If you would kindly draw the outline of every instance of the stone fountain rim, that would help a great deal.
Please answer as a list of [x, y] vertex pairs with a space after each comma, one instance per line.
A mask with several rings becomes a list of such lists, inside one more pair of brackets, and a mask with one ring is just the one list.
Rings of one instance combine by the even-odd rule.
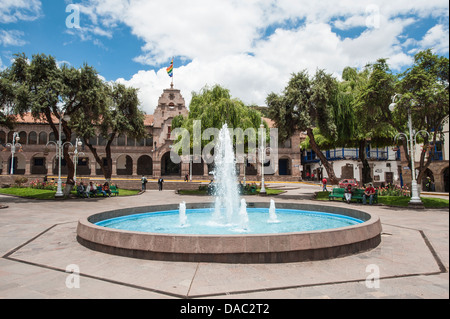
[[[77, 230], [77, 238], [80, 243], [92, 249], [118, 255], [147, 259], [186, 261], [237, 262], [243, 263], [300, 261], [332, 258], [352, 254], [374, 248], [381, 242], [381, 223], [379, 217], [360, 210], [344, 207], [297, 203], [277, 203], [277, 208], [286, 208], [339, 214], [364, 220], [361, 224], [332, 229], [276, 234], [201, 235], [148, 233], [118, 230], [94, 225], [98, 221], [129, 215], [178, 209], [178, 204], [144, 206], [112, 210], [94, 214], [79, 220]], [[186, 203], [186, 209], [213, 207], [214, 203]], [[249, 202], [247, 208], [269, 207], [270, 203]]]

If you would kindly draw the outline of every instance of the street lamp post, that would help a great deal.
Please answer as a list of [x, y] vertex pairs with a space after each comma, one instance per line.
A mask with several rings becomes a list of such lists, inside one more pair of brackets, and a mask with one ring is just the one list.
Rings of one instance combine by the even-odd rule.
[[66, 144], [68, 145], [72, 145], [73, 146], [71, 142], [68, 142], [62, 143], [62, 120], [69, 121], [70, 119], [69, 115], [64, 115], [64, 113], [60, 113], [59, 126], [59, 137], [57, 142], [51, 141], [48, 142], [46, 146], [50, 144], [55, 144], [59, 162], [58, 167], [58, 173], [57, 190], [55, 196], [55, 197], [59, 198], [64, 196], [62, 189], [61, 172], [61, 164], [63, 149]]
[[271, 147], [265, 147], [265, 129], [263, 124], [261, 121], [260, 130], [260, 138], [261, 136], [260, 143], [260, 150], [261, 170], [261, 184], [260, 195], [266, 195], [265, 183], [264, 178], [264, 173], [265, 155], [267, 151], [271, 151]]
[[[404, 133], [400, 133], [396, 135], [395, 140], [401, 137], [405, 139], [409, 145], [409, 151], [411, 163], [411, 174], [412, 178], [411, 189], [411, 198], [409, 204], [410, 206], [419, 207], [423, 207], [423, 204], [420, 198], [415, 173], [415, 162], [414, 158], [415, 152], [415, 143], [414, 145], [415, 138], [419, 132], [418, 131], [415, 135], [413, 134], [412, 123], [411, 109], [409, 106], [408, 111], [408, 119], [409, 137]], [[400, 94], [395, 94], [392, 98], [392, 102], [389, 106], [391, 113], [397, 105], [395, 102], [395, 98], [403, 96]]]
[[13, 136], [12, 143], [7, 143], [6, 146], [11, 148], [11, 153], [12, 155], [11, 160], [10, 175], [14, 175], [14, 158], [16, 150], [16, 147], [21, 147], [21, 144], [19, 143], [20, 137], [19, 138], [19, 133], [15, 132], [14, 131]]
[[85, 153], [83, 152], [79, 152], [77, 148], [82, 146], [81, 138], [76, 138], [75, 147], [74, 152], [70, 154], [74, 156], [74, 182], [76, 186], [77, 180], [77, 173], [78, 157], [81, 155], [83, 155], [84, 157]]

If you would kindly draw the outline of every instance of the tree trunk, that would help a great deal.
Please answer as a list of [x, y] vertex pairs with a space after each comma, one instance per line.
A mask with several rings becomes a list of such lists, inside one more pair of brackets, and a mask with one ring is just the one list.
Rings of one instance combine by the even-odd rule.
[[307, 129], [307, 134], [310, 140], [310, 145], [312, 149], [316, 154], [318, 156], [327, 172], [329, 180], [329, 183], [333, 185], [337, 185], [339, 182], [334, 172], [333, 166], [331, 165], [323, 154], [315, 141], [313, 130], [310, 128]]
[[359, 143], [359, 158], [361, 161], [362, 165], [362, 169], [361, 184], [364, 185], [373, 181], [372, 180], [370, 173], [370, 166], [367, 159], [365, 149], [367, 144], [366, 140], [361, 140]]

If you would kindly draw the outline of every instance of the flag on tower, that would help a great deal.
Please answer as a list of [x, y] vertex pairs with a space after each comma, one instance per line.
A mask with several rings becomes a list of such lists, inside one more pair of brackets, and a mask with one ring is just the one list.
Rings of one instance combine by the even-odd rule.
[[173, 58], [170, 65], [167, 69], [167, 72], [170, 77], [173, 77], [173, 62], [174, 64]]

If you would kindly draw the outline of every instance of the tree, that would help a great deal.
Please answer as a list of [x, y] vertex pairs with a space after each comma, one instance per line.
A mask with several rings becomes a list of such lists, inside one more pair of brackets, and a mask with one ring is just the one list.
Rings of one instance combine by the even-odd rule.
[[[90, 150], [100, 167], [106, 180], [110, 180], [112, 176], [112, 156], [111, 147], [115, 138], [121, 134], [125, 134], [132, 138], [142, 138], [147, 135], [145, 130], [144, 121], [144, 114], [139, 108], [139, 101], [136, 88], [129, 88], [121, 84], [114, 83], [110, 86], [104, 85], [102, 89], [104, 101], [97, 104], [97, 108], [93, 108], [88, 103], [85, 107], [80, 109], [73, 123], [77, 136], [82, 137], [85, 144]], [[106, 157], [106, 166], [97, 149], [103, 145], [95, 146], [91, 143], [90, 138], [97, 135], [98, 130], [107, 143], [104, 146]]]
[[[17, 94], [14, 106], [16, 114], [22, 114], [29, 111], [35, 119], [43, 120], [49, 123], [55, 136], [59, 136], [59, 123], [61, 122], [62, 129], [63, 143], [72, 140], [72, 124], [80, 114], [82, 110], [90, 110], [91, 114], [95, 114], [105, 100], [102, 88], [103, 84], [94, 68], [86, 65], [78, 69], [64, 65], [59, 68], [54, 57], [43, 54], [34, 55], [30, 62], [24, 54], [18, 54], [15, 59], [9, 71], [9, 80], [21, 89]], [[64, 193], [67, 197], [74, 184], [74, 164], [69, 153], [69, 148], [67, 144], [63, 147], [63, 155], [67, 165], [68, 173]], [[64, 116], [69, 116], [70, 120], [64, 119]]]
[[[425, 130], [428, 134], [423, 134], [422, 139], [424, 145], [420, 156], [417, 181], [420, 186], [426, 170], [430, 165], [434, 156], [434, 146], [439, 136], [443, 134], [443, 125], [446, 120], [448, 121], [449, 111], [449, 59], [432, 53], [431, 48], [417, 53], [414, 58], [414, 64], [402, 74], [399, 82], [397, 88], [402, 95], [394, 114], [398, 131], [406, 131], [407, 115], [409, 110], [411, 113], [413, 127], [415, 131]], [[408, 163], [410, 163], [409, 153], [405, 152]]]
[[338, 182], [332, 166], [321, 151], [315, 139], [314, 128], [319, 128], [323, 135], [335, 140], [337, 135], [337, 129], [332, 110], [332, 104], [337, 99], [338, 87], [336, 79], [322, 70], [318, 70], [312, 80], [305, 70], [299, 73], [293, 74], [282, 95], [278, 95], [274, 93], [269, 94], [266, 100], [269, 110], [270, 117], [276, 124], [279, 130], [279, 137], [285, 139], [293, 135], [296, 130], [306, 131], [311, 148], [317, 155], [322, 162], [332, 184], [337, 184]]
[[[198, 92], [193, 92], [191, 102], [189, 108], [190, 112], [187, 118], [180, 116], [173, 118], [172, 125], [172, 129], [181, 128], [186, 129], [190, 135], [190, 149], [192, 150], [196, 147], [204, 147], [215, 140], [213, 135], [208, 139], [201, 139], [201, 145], [194, 145], [194, 127], [195, 121], [200, 121], [202, 131], [211, 128], [215, 128], [220, 129], [226, 123], [229, 128], [240, 129], [244, 132], [249, 128], [257, 130], [260, 128], [261, 120], [261, 113], [255, 109], [247, 106], [240, 100], [232, 97], [228, 89], [224, 88], [219, 85], [216, 85], [210, 88], [206, 86]], [[257, 145], [258, 136], [249, 136], [245, 134], [238, 134], [233, 136], [234, 140], [234, 146], [240, 145], [244, 147], [244, 152], [248, 152], [249, 141]], [[263, 124], [267, 132], [269, 128], [267, 124], [264, 120]], [[267, 134], [267, 139], [269, 139], [269, 134]]]

